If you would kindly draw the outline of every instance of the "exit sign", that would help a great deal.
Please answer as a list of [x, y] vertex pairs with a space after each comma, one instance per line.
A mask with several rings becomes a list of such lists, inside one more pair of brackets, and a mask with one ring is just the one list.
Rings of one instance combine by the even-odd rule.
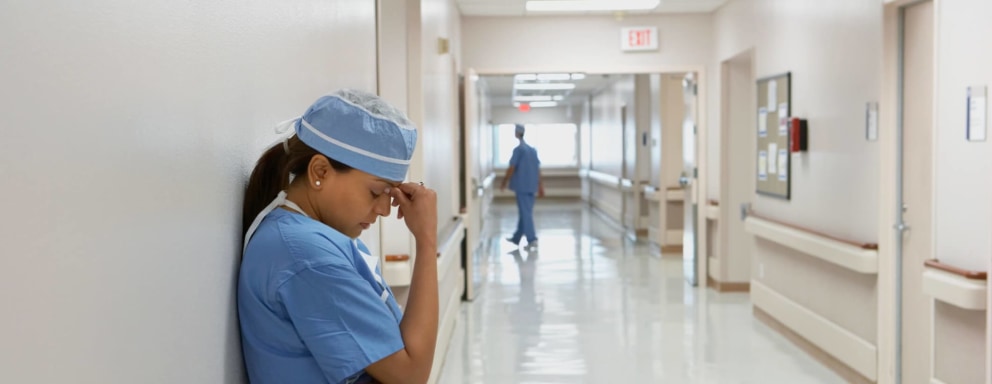
[[658, 49], [658, 36], [657, 27], [632, 27], [621, 29], [621, 51], [646, 51]]

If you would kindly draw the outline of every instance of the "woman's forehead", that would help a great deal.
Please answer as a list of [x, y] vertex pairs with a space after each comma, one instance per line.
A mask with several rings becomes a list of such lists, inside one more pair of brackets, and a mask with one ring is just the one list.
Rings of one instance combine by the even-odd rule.
[[361, 176], [361, 178], [370, 182], [382, 183], [393, 187], [397, 187], [402, 183], [400, 182], [394, 181], [375, 176], [366, 172], [356, 169], [352, 169], [352, 172], [354, 172]]

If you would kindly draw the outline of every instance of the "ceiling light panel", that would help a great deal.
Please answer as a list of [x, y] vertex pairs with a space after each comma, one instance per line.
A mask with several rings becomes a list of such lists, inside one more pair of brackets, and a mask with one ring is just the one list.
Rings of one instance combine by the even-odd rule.
[[573, 83], [519, 83], [514, 85], [515, 88], [521, 90], [572, 90], [577, 86]]
[[527, 11], [534, 12], [575, 12], [598, 11], [627, 11], [650, 10], [654, 9], [660, 4], [660, 0], [553, 0], [549, 1], [544, 0], [540, 1], [528, 1], [526, 4]]

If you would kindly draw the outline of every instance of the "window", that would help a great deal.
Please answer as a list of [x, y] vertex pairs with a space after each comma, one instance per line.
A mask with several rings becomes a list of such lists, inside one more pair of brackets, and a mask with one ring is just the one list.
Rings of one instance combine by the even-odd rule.
[[[578, 130], [576, 124], [525, 124], [525, 141], [537, 150], [542, 167], [578, 167]], [[514, 148], [518, 145], [518, 141], [515, 137], [515, 124], [499, 124], [494, 131], [494, 162], [496, 167], [501, 168], [507, 167]]]

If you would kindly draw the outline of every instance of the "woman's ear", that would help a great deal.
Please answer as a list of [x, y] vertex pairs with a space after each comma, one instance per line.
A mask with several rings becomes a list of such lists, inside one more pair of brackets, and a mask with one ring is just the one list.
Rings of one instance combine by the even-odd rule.
[[312, 157], [308, 166], [309, 187], [317, 189], [322, 189], [322, 187], [329, 184], [331, 178], [333, 178], [336, 173], [330, 163], [329, 159], [323, 155], [318, 154]]

